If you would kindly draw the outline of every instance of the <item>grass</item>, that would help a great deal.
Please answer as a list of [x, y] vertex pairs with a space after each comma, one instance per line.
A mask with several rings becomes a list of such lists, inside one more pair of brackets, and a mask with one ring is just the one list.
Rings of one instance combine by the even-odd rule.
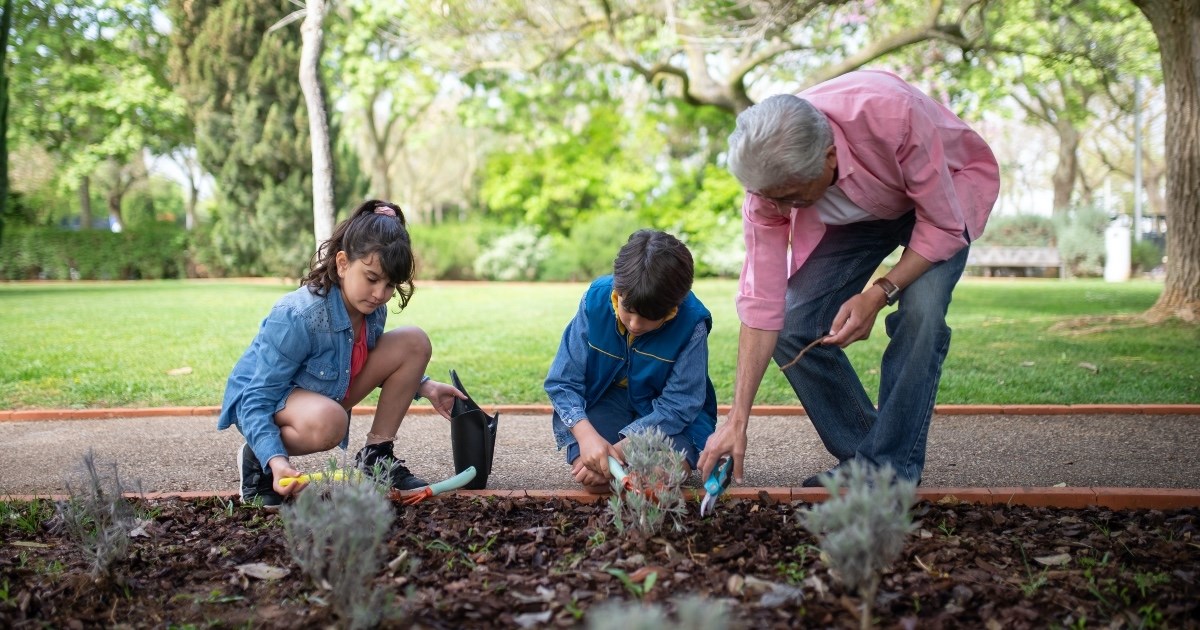
[[[0, 283], [0, 409], [220, 405], [226, 377], [275, 300], [295, 286], [281, 281], [154, 281], [115, 283]], [[1200, 327], [1176, 323], [1077, 336], [1050, 330], [1055, 323], [1083, 316], [1137, 314], [1155, 303], [1162, 284], [1143, 281], [1115, 284], [1093, 281], [963, 279], [949, 311], [954, 340], [944, 368], [939, 404], [1200, 403]], [[435, 344], [429, 375], [447, 381], [449, 368], [457, 369], [475, 399], [485, 404], [545, 404], [542, 382], [565, 325], [576, 309], [584, 284], [420, 283], [408, 310], [389, 315], [388, 326], [415, 325], [426, 330]], [[710, 344], [710, 370], [721, 404], [730, 402], [739, 327], [733, 307], [735, 280], [702, 280], [695, 291], [715, 315]], [[871, 338], [848, 349], [869, 393], [877, 390], [879, 360], [886, 342], [881, 316]], [[777, 369], [771, 367], [760, 391], [758, 404], [796, 404], [795, 396]], [[188, 367], [190, 374], [171, 376], [167, 371]]]

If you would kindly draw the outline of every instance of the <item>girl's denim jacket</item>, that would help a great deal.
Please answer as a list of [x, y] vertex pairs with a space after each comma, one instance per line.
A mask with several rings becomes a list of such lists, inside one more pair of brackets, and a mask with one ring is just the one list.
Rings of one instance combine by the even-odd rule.
[[[234, 367], [228, 379], [218, 422], [219, 431], [236, 424], [266, 472], [270, 458], [288, 455], [273, 416], [283, 408], [293, 388], [302, 388], [341, 402], [348, 388], [354, 333], [339, 287], [334, 285], [324, 297], [314, 293], [305, 285], [278, 300], [262, 323], [256, 337]], [[383, 305], [367, 316], [367, 348], [372, 350], [383, 332], [388, 306]], [[345, 449], [349, 439], [343, 438], [340, 447]]]

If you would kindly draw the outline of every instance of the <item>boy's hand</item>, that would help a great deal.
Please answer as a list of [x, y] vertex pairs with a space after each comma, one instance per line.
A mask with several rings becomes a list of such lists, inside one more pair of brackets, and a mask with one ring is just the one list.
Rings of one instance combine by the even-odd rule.
[[286, 477], [300, 477], [303, 473], [292, 466], [288, 458], [280, 456], [276, 456], [269, 460], [268, 464], [273, 474], [273, 488], [275, 492], [283, 496], [293, 495], [301, 491], [308, 485], [307, 482], [292, 483], [287, 486], [281, 486], [279, 481]]
[[[587, 485], [597, 485], [605, 483], [610, 477], [608, 459], [610, 455], [620, 460], [622, 454], [593, 428], [588, 419], [582, 419], [571, 430], [579, 445], [580, 455], [572, 464], [572, 473], [576, 480]], [[584, 477], [591, 482], [583, 481]]]
[[429, 400], [435, 411], [448, 420], [451, 419], [451, 413], [455, 399], [464, 400], [468, 397], [452, 385], [432, 380], [428, 380], [418, 388], [417, 393], [423, 397]]

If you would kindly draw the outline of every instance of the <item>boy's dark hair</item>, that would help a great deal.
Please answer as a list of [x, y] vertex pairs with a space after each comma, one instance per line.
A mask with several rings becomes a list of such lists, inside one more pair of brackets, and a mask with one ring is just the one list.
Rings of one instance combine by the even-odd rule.
[[639, 230], [631, 235], [614, 260], [613, 277], [613, 287], [621, 297], [625, 309], [651, 320], [665, 319], [687, 297], [692, 285], [694, 274], [693, 258], [687, 247], [675, 237], [667, 233], [653, 230]]
[[340, 251], [344, 251], [351, 262], [377, 254], [381, 268], [396, 288], [400, 309], [405, 308], [414, 290], [412, 280], [415, 274], [415, 261], [403, 211], [397, 205], [381, 200], [368, 200], [355, 209], [349, 218], [337, 225], [329, 239], [322, 243], [310, 262], [310, 271], [301, 282], [318, 295], [326, 295], [332, 286], [340, 284], [334, 257]]

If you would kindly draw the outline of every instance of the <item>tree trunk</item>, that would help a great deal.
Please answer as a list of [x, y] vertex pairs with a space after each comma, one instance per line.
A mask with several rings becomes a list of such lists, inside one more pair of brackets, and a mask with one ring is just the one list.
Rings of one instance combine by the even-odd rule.
[[124, 187], [119, 182], [111, 187], [106, 197], [110, 230], [117, 233], [123, 232], [123, 223], [121, 215], [121, 204], [124, 193]]
[[334, 227], [333, 172], [328, 119], [324, 92], [321, 81], [319, 64], [323, 45], [323, 22], [327, 9], [327, 0], [306, 0], [307, 13], [301, 27], [302, 47], [299, 77], [308, 112], [312, 152], [314, 233], [317, 247], [331, 237]]
[[1159, 43], [1166, 99], [1165, 145], [1167, 169], [1166, 197], [1168, 225], [1166, 239], [1167, 259], [1164, 291], [1148, 314], [1153, 317], [1173, 316], [1193, 322], [1200, 318], [1200, 153], [1197, 149], [1200, 145], [1200, 4], [1194, 0], [1134, 0], [1151, 24]]
[[[388, 152], [388, 138], [381, 135], [373, 120], [369, 125], [371, 146], [373, 151], [371, 162], [372, 166], [372, 188], [375, 193], [375, 198], [389, 201], [393, 200], [393, 190], [390, 175], [390, 166]], [[368, 112], [368, 116], [375, 116]]]
[[1052, 178], [1054, 195], [1052, 208], [1054, 213], [1066, 212], [1070, 207], [1071, 199], [1078, 175], [1078, 148], [1080, 141], [1079, 131], [1075, 128], [1072, 122], [1063, 117], [1056, 126], [1059, 139], [1058, 156], [1058, 163]]
[[80, 179], [79, 191], [80, 203], [80, 230], [90, 230], [92, 227], [92, 216], [90, 194], [90, 182], [89, 177], [85, 176]]
[[196, 210], [198, 204], [199, 190], [194, 177], [188, 175], [187, 196], [185, 199], [185, 231], [193, 231], [197, 225]]

